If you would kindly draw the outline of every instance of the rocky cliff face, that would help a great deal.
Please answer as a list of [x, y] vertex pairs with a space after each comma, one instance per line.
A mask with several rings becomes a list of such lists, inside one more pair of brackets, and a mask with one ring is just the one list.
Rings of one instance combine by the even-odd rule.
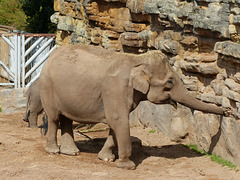
[[240, 30], [240, 0], [196, 0], [190, 1], [184, 0], [180, 1], [174, 0], [62, 0], [55, 0], [54, 8], [56, 12], [51, 18], [52, 22], [56, 23], [58, 28], [57, 35], [57, 43], [60, 45], [81, 43], [98, 45], [108, 49], [133, 53], [142, 53], [152, 49], [157, 49], [162, 51], [169, 56], [169, 62], [181, 77], [185, 85], [192, 94], [194, 96], [203, 101], [216, 104], [225, 108], [229, 108], [233, 110], [231, 117], [222, 117], [211, 114], [207, 114], [197, 111], [191, 111], [190, 109], [180, 105], [176, 111], [171, 105], [154, 105], [150, 103], [143, 103], [130, 115], [133, 121], [139, 119], [141, 123], [151, 126], [171, 136], [173, 140], [195, 144], [206, 151], [219, 155], [240, 166], [240, 52], [239, 38]]

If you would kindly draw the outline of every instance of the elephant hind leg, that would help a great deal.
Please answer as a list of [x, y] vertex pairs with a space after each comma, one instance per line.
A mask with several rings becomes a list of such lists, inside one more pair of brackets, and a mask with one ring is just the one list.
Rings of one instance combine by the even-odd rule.
[[45, 148], [46, 152], [50, 153], [51, 154], [60, 153], [59, 148], [57, 144], [57, 132], [59, 124], [59, 116], [56, 116], [56, 118], [52, 118], [55, 116], [51, 116], [49, 113], [48, 115], [48, 126], [47, 139], [47, 143]]
[[29, 122], [29, 127], [31, 128], [35, 128], [39, 127], [37, 126], [37, 122], [38, 114], [36, 113], [31, 112], [31, 111], [30, 109]]
[[62, 115], [60, 115], [60, 119], [61, 135], [61, 140], [60, 153], [70, 155], [77, 155], [79, 154], [79, 150], [75, 144], [74, 141], [73, 131], [72, 126], [72, 120], [69, 119]]
[[28, 122], [29, 122], [29, 120], [30, 110], [27, 108], [24, 115], [23, 120], [23, 121]]
[[115, 159], [115, 154], [114, 156], [113, 151], [116, 146], [116, 140], [115, 135], [112, 129], [110, 129], [109, 135], [103, 147], [99, 153], [98, 154], [99, 159], [103, 160], [107, 162], [113, 162]]
[[43, 110], [42, 105], [41, 103], [36, 105], [34, 101], [29, 101], [31, 102], [29, 110], [29, 127], [33, 128], [37, 128], [38, 127], [37, 125], [38, 117], [42, 112]]

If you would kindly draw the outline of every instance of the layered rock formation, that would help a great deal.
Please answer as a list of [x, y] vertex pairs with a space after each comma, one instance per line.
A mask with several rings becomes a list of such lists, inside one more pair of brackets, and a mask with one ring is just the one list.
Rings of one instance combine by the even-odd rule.
[[194, 144], [208, 152], [217, 154], [240, 166], [240, 52], [239, 38], [240, 28], [240, 0], [196, 0], [192, 1], [162, 0], [95, 0], [91, 1], [87, 0], [55, 0], [54, 8], [56, 12], [51, 18], [52, 22], [56, 23], [58, 28], [57, 33], [57, 43], [60, 45], [81, 43], [98, 45], [103, 47], [109, 49], [131, 53], [143, 53], [152, 49], [157, 49], [162, 51], [169, 56], [169, 62], [181, 77], [185, 85], [191, 93], [199, 99], [206, 102], [213, 103], [232, 110], [232, 117], [222, 117], [211, 114], [207, 114], [197, 111], [193, 111], [183, 106], [179, 105], [177, 111], [170, 105], [154, 105], [150, 103], [141, 103], [137, 110], [130, 115], [132, 120], [139, 120], [142, 124], [151, 126], [169, 135], [174, 141], [186, 142]]

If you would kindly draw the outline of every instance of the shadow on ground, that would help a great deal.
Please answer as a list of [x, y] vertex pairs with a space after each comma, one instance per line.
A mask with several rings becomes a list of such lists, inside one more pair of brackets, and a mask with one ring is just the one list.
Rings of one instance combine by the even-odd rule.
[[[186, 158], [204, 156], [191, 150], [185, 147], [181, 144], [169, 145], [159, 147], [155, 146], [147, 146], [143, 145], [143, 146], [139, 143], [133, 142], [133, 148], [132, 153], [131, 160], [133, 160], [137, 166], [140, 164], [146, 159], [151, 156], [158, 157], [162, 157], [170, 159], [175, 159], [183, 157], [188, 157]], [[96, 139], [89, 140], [85, 140], [77, 141], [75, 142], [80, 151], [80, 152], [91, 153], [96, 153], [96, 154], [100, 151], [104, 144], [106, 140], [106, 138], [94, 138]], [[117, 151], [116, 149], [114, 152], [116, 159], [118, 158]], [[134, 139], [138, 139], [139, 138], [133, 137]]]

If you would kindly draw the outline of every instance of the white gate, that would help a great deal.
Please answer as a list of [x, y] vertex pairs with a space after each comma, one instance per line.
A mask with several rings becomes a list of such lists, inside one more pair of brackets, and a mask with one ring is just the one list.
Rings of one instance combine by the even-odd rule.
[[47, 59], [52, 51], [54, 51], [57, 47], [55, 42], [55, 38], [56, 38], [55, 34], [40, 34], [18, 33], [12, 33], [8, 34], [2, 34], [1, 36], [4, 41], [9, 45], [10, 49], [9, 55], [10, 57], [10, 67], [8, 67], [2, 62], [0, 56], [0, 65], [9, 75], [9, 83], [0, 83], [0, 85], [14, 86], [16, 88], [21, 88], [28, 87], [39, 77], [41, 69], [43, 64]]

